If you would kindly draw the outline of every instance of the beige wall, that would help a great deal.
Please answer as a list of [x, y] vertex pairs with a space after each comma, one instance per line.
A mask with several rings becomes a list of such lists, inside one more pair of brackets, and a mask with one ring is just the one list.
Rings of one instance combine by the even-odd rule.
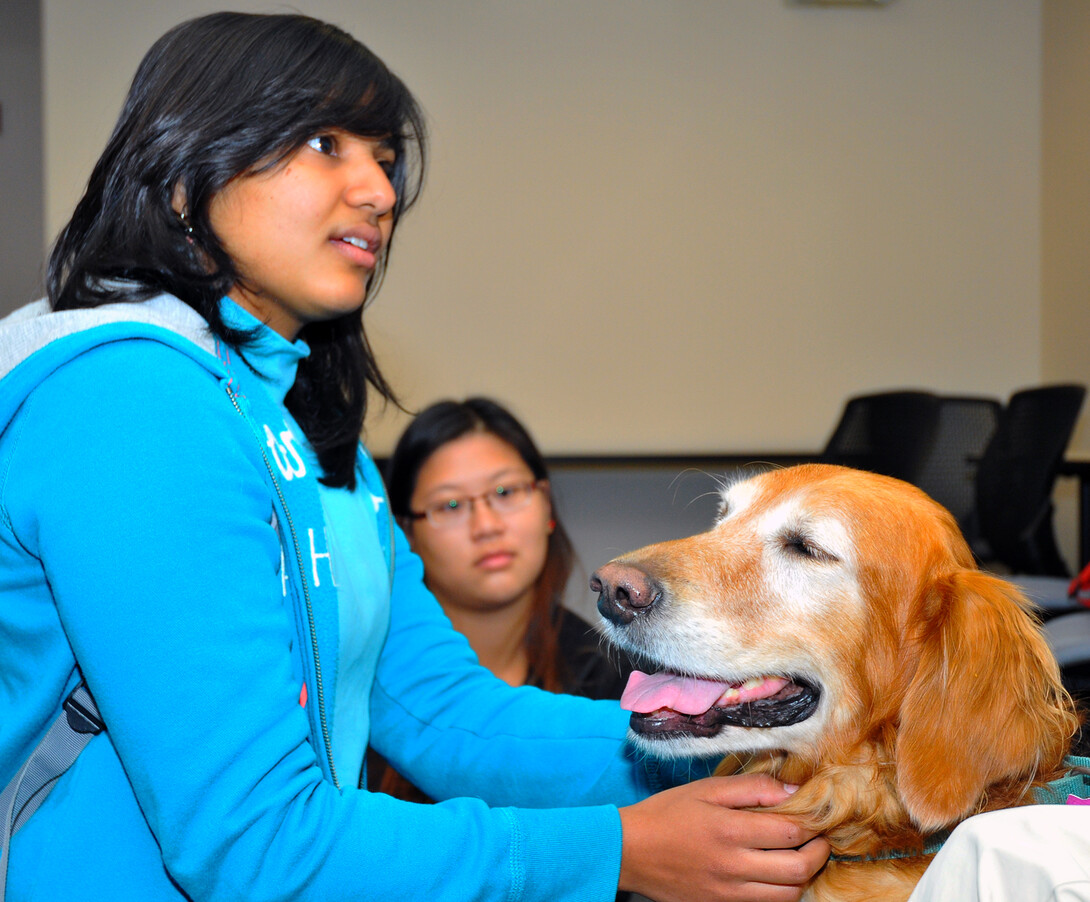
[[[1090, 385], [1090, 52], [1090, 4], [1082, 0], [1045, 0], [1043, 20], [1044, 44], [1042, 134], [1042, 378], [1051, 381], [1074, 381]], [[1090, 453], [1090, 417], [1084, 415], [1073, 445]]]
[[[773, 0], [299, 0], [293, 6], [343, 25], [370, 44], [416, 90], [432, 121], [434, 161], [423, 200], [407, 219], [388, 280], [369, 315], [373, 339], [391, 376], [413, 406], [447, 394], [489, 392], [509, 401], [526, 417], [547, 452], [672, 452], [812, 449], [822, 445], [847, 394], [900, 385], [1001, 395], [1059, 372], [1051, 344], [1072, 346], [1064, 357], [1090, 381], [1064, 306], [1041, 301], [1042, 4], [1033, 0], [896, 0], [881, 8], [809, 8]], [[154, 38], [174, 22], [222, 5], [198, 0], [44, 0], [47, 228], [50, 235], [62, 224], [103, 144], [139, 57]], [[388, 417], [371, 425], [373, 447], [384, 452], [400, 424]], [[1050, 24], [1083, 5], [1045, 2]], [[1046, 253], [1045, 286], [1063, 281]], [[266, 11], [275, 5], [237, 0], [232, 7]]]

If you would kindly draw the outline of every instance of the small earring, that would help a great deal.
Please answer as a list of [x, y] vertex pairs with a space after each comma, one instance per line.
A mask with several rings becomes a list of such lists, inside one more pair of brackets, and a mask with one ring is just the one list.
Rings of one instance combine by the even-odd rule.
[[550, 519], [547, 524], [548, 530], [551, 534], [555, 529], [557, 524], [555, 519]]
[[190, 244], [194, 244], [194, 232], [193, 227], [189, 219], [187, 210], [183, 208], [178, 214], [183, 230], [186, 236], [186, 241]]

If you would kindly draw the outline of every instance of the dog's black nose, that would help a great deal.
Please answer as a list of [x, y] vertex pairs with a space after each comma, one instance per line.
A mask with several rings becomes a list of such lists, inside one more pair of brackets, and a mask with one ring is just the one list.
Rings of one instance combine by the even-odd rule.
[[599, 594], [597, 606], [603, 617], [618, 625], [630, 624], [637, 616], [646, 615], [661, 597], [663, 591], [647, 574], [635, 567], [616, 562], [611, 562], [598, 569], [590, 579], [590, 589]]

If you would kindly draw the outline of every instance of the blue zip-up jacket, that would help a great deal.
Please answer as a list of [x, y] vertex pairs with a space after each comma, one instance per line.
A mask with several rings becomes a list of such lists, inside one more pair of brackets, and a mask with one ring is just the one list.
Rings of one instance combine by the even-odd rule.
[[[389, 536], [390, 630], [379, 659], [369, 705], [375, 747], [441, 804], [419, 807], [357, 789], [358, 773], [336, 773], [331, 740], [339, 638], [336, 591], [307, 577], [306, 537], [324, 526], [313, 473], [288, 479], [276, 460], [286, 415], [247, 367], [223, 352], [193, 309], [166, 295], [148, 302], [50, 314], [40, 302], [0, 323], [0, 785], [7, 783], [37, 743], [81, 671], [107, 723], [12, 842], [8, 900], [271, 900], [275, 899], [612, 900], [619, 873], [621, 838], [617, 806], [634, 802], [660, 786], [652, 763], [635, 760], [624, 748], [627, 716], [617, 705], [505, 686], [484, 670], [423, 585], [421, 565], [382, 506], [379, 536]], [[373, 464], [361, 448], [358, 473], [365, 486], [382, 491]]]

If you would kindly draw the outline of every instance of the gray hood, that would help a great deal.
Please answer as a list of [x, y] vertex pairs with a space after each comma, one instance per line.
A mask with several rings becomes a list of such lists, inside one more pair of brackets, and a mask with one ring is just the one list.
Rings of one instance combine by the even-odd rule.
[[183, 337], [215, 357], [215, 340], [205, 320], [192, 308], [172, 295], [163, 294], [142, 302], [125, 302], [57, 312], [51, 311], [45, 298], [21, 307], [0, 321], [0, 379], [7, 375], [15, 366], [56, 339], [102, 325], [126, 322], [135, 322], [161, 327]]

